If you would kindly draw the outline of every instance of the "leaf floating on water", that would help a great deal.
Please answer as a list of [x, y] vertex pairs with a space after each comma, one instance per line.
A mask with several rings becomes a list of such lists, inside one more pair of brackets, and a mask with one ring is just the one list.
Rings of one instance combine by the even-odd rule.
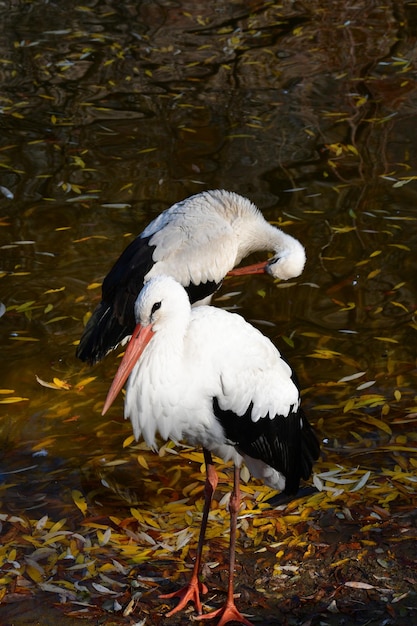
[[407, 313], [409, 313], [409, 311], [407, 307], [403, 304], [399, 302], [393, 301], [391, 301], [391, 304], [394, 306], [396, 306], [402, 309]]
[[43, 386], [47, 388], [49, 388], [57, 390], [70, 390], [72, 386], [64, 381], [63, 381], [56, 377], [53, 378], [53, 382], [49, 382], [42, 380], [38, 375], [34, 375], [38, 383]]
[[375, 336], [374, 338], [377, 340], [382, 341], [386, 341], [386, 342], [398, 344], [399, 343], [396, 339], [388, 337]]
[[23, 401], [27, 401], [30, 399], [26, 397], [13, 396], [13, 397], [4, 398], [0, 398], [0, 404], [11, 404], [18, 403]]
[[282, 338], [284, 342], [292, 348], [294, 348], [294, 342], [292, 338], [285, 335], [282, 335], [281, 339]]
[[74, 386], [75, 389], [80, 390], [95, 380], [96, 380], [97, 377], [95, 376], [90, 376], [92, 377], [88, 377], [84, 378], [81, 380], [75, 385]]
[[12, 191], [7, 188], [7, 187], [0, 185], [0, 191], [6, 198], [10, 200], [14, 199], [14, 195]]
[[366, 371], [362, 371], [360, 372], [354, 373], [354, 374], [343, 377], [337, 381], [338, 383], [349, 382], [361, 377], [365, 375], [366, 373]]
[[340, 354], [342, 353], [328, 349], [319, 349], [317, 348], [314, 352], [314, 353], [307, 355], [307, 356], [315, 358], [326, 359], [331, 359], [342, 355]]
[[123, 448], [129, 447], [131, 443], [135, 441], [135, 437], [134, 435], [130, 435], [130, 436], [126, 438], [123, 442]]
[[145, 469], [149, 469], [149, 466], [147, 462], [145, 457], [142, 455], [138, 455], [137, 458], [138, 463]]
[[363, 383], [356, 387], [358, 388], [356, 388], [359, 392], [359, 390], [363, 390], [372, 386], [376, 383], [376, 380], [372, 380]]
[[380, 274], [382, 270], [379, 268], [380, 269], [376, 269], [368, 273], [367, 279], [372, 279], [379, 275]]
[[36, 342], [40, 341], [40, 339], [32, 337], [24, 336], [12, 336], [8, 339], [15, 341], [28, 342]]
[[85, 195], [80, 195], [73, 197], [65, 199], [67, 203], [72, 203], [81, 202], [89, 200], [94, 200], [99, 198], [99, 195], [95, 194], [83, 194]]
[[388, 244], [390, 247], [394, 247], [402, 250], [409, 251], [410, 251], [410, 248], [404, 244]]
[[370, 415], [363, 418], [362, 417], [363, 421], [367, 424], [370, 424], [381, 430], [390, 436], [392, 435], [392, 431], [389, 425], [385, 422], [375, 417], [375, 416]]
[[85, 516], [87, 511], [87, 504], [85, 496], [78, 490], [72, 490], [72, 497], [74, 502], [80, 511], [82, 512], [83, 516]]

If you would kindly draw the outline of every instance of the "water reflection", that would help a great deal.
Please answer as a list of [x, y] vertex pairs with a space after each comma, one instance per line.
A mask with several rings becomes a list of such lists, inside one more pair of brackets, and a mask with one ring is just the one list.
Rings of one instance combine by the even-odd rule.
[[[299, 373], [307, 410], [321, 435], [329, 438], [325, 459], [380, 468], [381, 460], [394, 466], [396, 454], [369, 452], [401, 436], [408, 445], [415, 445], [415, 430], [399, 418], [415, 411], [416, 281], [416, 193], [415, 82], [413, 76], [415, 6], [396, 3], [382, 7], [366, 1], [347, 8], [343, 2], [284, 6], [277, 3], [143, 3], [91, 2], [83, 8], [68, 2], [45, 4], [36, 0], [4, 9], [1, 40], [1, 184], [15, 195], [13, 200], [1, 196], [1, 298], [9, 308], [0, 325], [2, 398], [28, 398], [3, 405], [0, 426], [5, 512], [39, 507], [41, 513], [72, 506], [65, 489], [98, 486], [103, 477], [101, 459], [122, 459], [122, 444], [131, 429], [120, 417], [121, 404], [108, 423], [99, 414], [117, 362], [113, 355], [92, 370], [74, 359], [74, 345], [81, 333], [84, 317], [99, 300], [99, 283], [123, 248], [152, 218], [175, 201], [206, 188], [223, 187], [251, 197], [270, 221], [275, 221], [305, 244], [309, 261], [303, 276], [288, 286], [273, 283], [266, 277], [227, 280], [220, 294], [235, 294], [218, 304], [239, 310], [249, 319], [273, 323], [261, 327], [284, 350]], [[125, 451], [126, 471], [111, 470], [113, 485], [134, 490], [133, 453]], [[368, 416], [382, 418], [392, 426], [392, 437], [366, 421]], [[36, 379], [67, 381], [69, 389], [42, 386]], [[338, 383], [343, 377], [364, 371], [363, 380]], [[351, 397], [359, 402], [344, 413]], [[370, 393], [369, 404], [361, 405], [359, 400]], [[366, 381], [375, 381], [369, 388], [357, 389]]]

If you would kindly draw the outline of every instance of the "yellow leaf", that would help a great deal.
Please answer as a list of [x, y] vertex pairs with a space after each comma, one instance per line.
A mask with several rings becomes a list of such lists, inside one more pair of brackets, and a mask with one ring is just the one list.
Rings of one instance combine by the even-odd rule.
[[338, 567], [349, 562], [351, 560], [348, 558], [344, 558], [330, 564], [330, 568], [331, 566], [333, 568]]
[[123, 442], [123, 448], [125, 448], [129, 446], [135, 439], [135, 436], [133, 435], [129, 435]]
[[8, 556], [8, 561], [11, 562], [15, 561], [17, 556], [17, 551], [14, 547], [9, 553]]
[[348, 311], [354, 309], [356, 305], [355, 304], [354, 302], [348, 302], [345, 306], [340, 309], [342, 311]]
[[138, 151], [138, 154], [142, 154], [154, 151], [158, 150], [157, 149], [156, 147], [150, 147]]
[[400, 445], [386, 445], [388, 446], [383, 446], [380, 448], [384, 448], [390, 451], [406, 452], [410, 452], [414, 454], [416, 454], [417, 450], [417, 447], [404, 446]]
[[75, 385], [75, 389], [81, 389], [92, 382], [96, 379], [96, 376], [91, 376], [93, 377], [88, 377], [81, 380]]
[[144, 468], [147, 469], [149, 469], [148, 463], [143, 455], [138, 455], [137, 458], [138, 463]]
[[10, 339], [15, 341], [30, 342], [36, 342], [40, 340], [37, 338], [30, 337], [14, 336], [15, 337], [10, 337]]
[[143, 523], [144, 521], [143, 515], [136, 509], [135, 508], [131, 508], [130, 511], [133, 517], [139, 521], [139, 522]]
[[66, 287], [64, 285], [63, 287], [54, 289], [50, 289], [43, 292], [45, 294], [50, 294], [60, 292], [64, 290], [65, 290]]
[[16, 396], [11, 397], [5, 398], [0, 399], [0, 404], [11, 404], [29, 400], [29, 398]]
[[74, 502], [78, 508], [82, 513], [85, 517], [85, 515], [87, 511], [87, 503], [84, 495], [78, 490], [72, 490], [72, 497]]
[[392, 435], [392, 431], [389, 425], [383, 421], [373, 416], [368, 415], [365, 419], [364, 417], [363, 420], [366, 424], [370, 424], [381, 430], [389, 435]]
[[85, 168], [85, 163], [81, 157], [76, 156], [72, 156], [72, 158], [74, 162], [74, 164], [82, 168]]
[[89, 290], [95, 289], [101, 287], [101, 283], [97, 282], [93, 282], [88, 285], [87, 288]]
[[309, 355], [308, 356], [316, 358], [326, 359], [330, 359], [340, 355], [342, 353], [326, 349], [316, 349], [314, 353]]
[[395, 301], [391, 301], [391, 304], [398, 307], [402, 309], [406, 312], [408, 313], [409, 312], [406, 306], [401, 303]]
[[350, 398], [346, 403], [343, 409], [343, 412], [346, 413], [350, 411], [355, 405], [355, 400], [354, 398]]
[[26, 573], [33, 581], [39, 583], [43, 581], [43, 576], [42, 574], [37, 568], [30, 564], [28, 564], [25, 569]]
[[66, 522], [66, 518], [62, 518], [62, 519], [53, 524], [50, 529], [48, 534], [52, 534], [57, 532], [59, 530], [64, 526]]
[[402, 250], [409, 251], [410, 251], [410, 248], [407, 246], [403, 244], [387, 244], [391, 247], [395, 247]]
[[107, 544], [110, 539], [112, 533], [111, 528], [107, 528], [105, 532], [100, 531], [98, 528], [97, 532], [97, 536], [98, 540], [100, 546], [103, 546]]
[[367, 95], [364, 96], [356, 98], [356, 103], [355, 103], [357, 107], [359, 107], [365, 104], [368, 100], [368, 99]]
[[52, 383], [45, 381], [39, 377], [40, 376], [35, 375], [37, 382], [41, 385], [47, 388], [56, 389], [61, 389], [61, 387], [60, 387], [54, 383]]
[[56, 377], [53, 378], [53, 382], [57, 387], [58, 389], [62, 389], [67, 390], [71, 389], [71, 385], [70, 385], [64, 381]]
[[379, 340], [380, 341], [384, 341], [397, 344], [399, 343], [398, 340], [392, 338], [376, 336], [375, 339]]
[[348, 144], [347, 147], [348, 151], [349, 151], [356, 155], [357, 157], [359, 154], [359, 153], [356, 147], [350, 144]]

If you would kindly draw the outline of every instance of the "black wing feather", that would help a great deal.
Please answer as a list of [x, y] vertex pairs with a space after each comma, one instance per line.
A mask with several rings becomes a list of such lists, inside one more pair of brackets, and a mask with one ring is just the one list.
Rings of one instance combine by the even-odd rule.
[[156, 246], [149, 246], [150, 237], [144, 238], [139, 236], [130, 243], [117, 260], [103, 281], [102, 290], [102, 300], [94, 311], [85, 328], [76, 352], [77, 357], [92, 364], [101, 360], [108, 352], [116, 347], [124, 338], [132, 333], [135, 327], [134, 304], [139, 293], [143, 286], [144, 278], [154, 264], [152, 256]]
[[304, 413], [301, 408], [285, 416], [277, 415], [272, 418], [267, 415], [254, 422], [251, 417], [252, 411], [251, 403], [244, 415], [239, 416], [230, 410], [221, 410], [217, 398], [213, 398], [213, 409], [224, 430], [226, 438], [241, 452], [253, 458], [261, 460], [281, 473], [286, 479], [285, 493], [294, 494], [298, 491], [301, 478], [307, 480], [311, 474], [313, 463], [318, 458], [320, 450], [318, 441]]

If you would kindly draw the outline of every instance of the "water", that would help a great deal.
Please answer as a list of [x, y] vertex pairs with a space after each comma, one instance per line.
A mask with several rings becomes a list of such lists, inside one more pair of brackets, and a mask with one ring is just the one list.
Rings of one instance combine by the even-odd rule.
[[[412, 471], [412, 452], [398, 452], [395, 446], [415, 447], [416, 303], [417, 185], [415, 59], [416, 6], [398, 1], [386, 6], [371, 2], [308, 3], [305, 7], [284, 3], [163, 2], [156, 4], [125, 2], [34, 2], [1, 3], [3, 29], [0, 38], [0, 186], [0, 296], [8, 310], [1, 319], [0, 399], [26, 399], [2, 405], [0, 427], [3, 513], [77, 517], [70, 490], [99, 491], [104, 508], [140, 498], [152, 499], [152, 487], [138, 487], [134, 452], [122, 449], [131, 427], [123, 421], [121, 402], [108, 418], [99, 414], [118, 361], [113, 354], [91, 370], [73, 356], [85, 316], [100, 299], [100, 282], [124, 247], [151, 219], [174, 202], [204, 189], [225, 188], [250, 197], [268, 217], [305, 244], [308, 260], [304, 274], [287, 286], [263, 277], [227, 279], [218, 295], [218, 304], [238, 310], [277, 343], [299, 373], [305, 407], [324, 444], [324, 461], [378, 470], [382, 463]], [[337, 382], [360, 371], [365, 373], [350, 381]]]

